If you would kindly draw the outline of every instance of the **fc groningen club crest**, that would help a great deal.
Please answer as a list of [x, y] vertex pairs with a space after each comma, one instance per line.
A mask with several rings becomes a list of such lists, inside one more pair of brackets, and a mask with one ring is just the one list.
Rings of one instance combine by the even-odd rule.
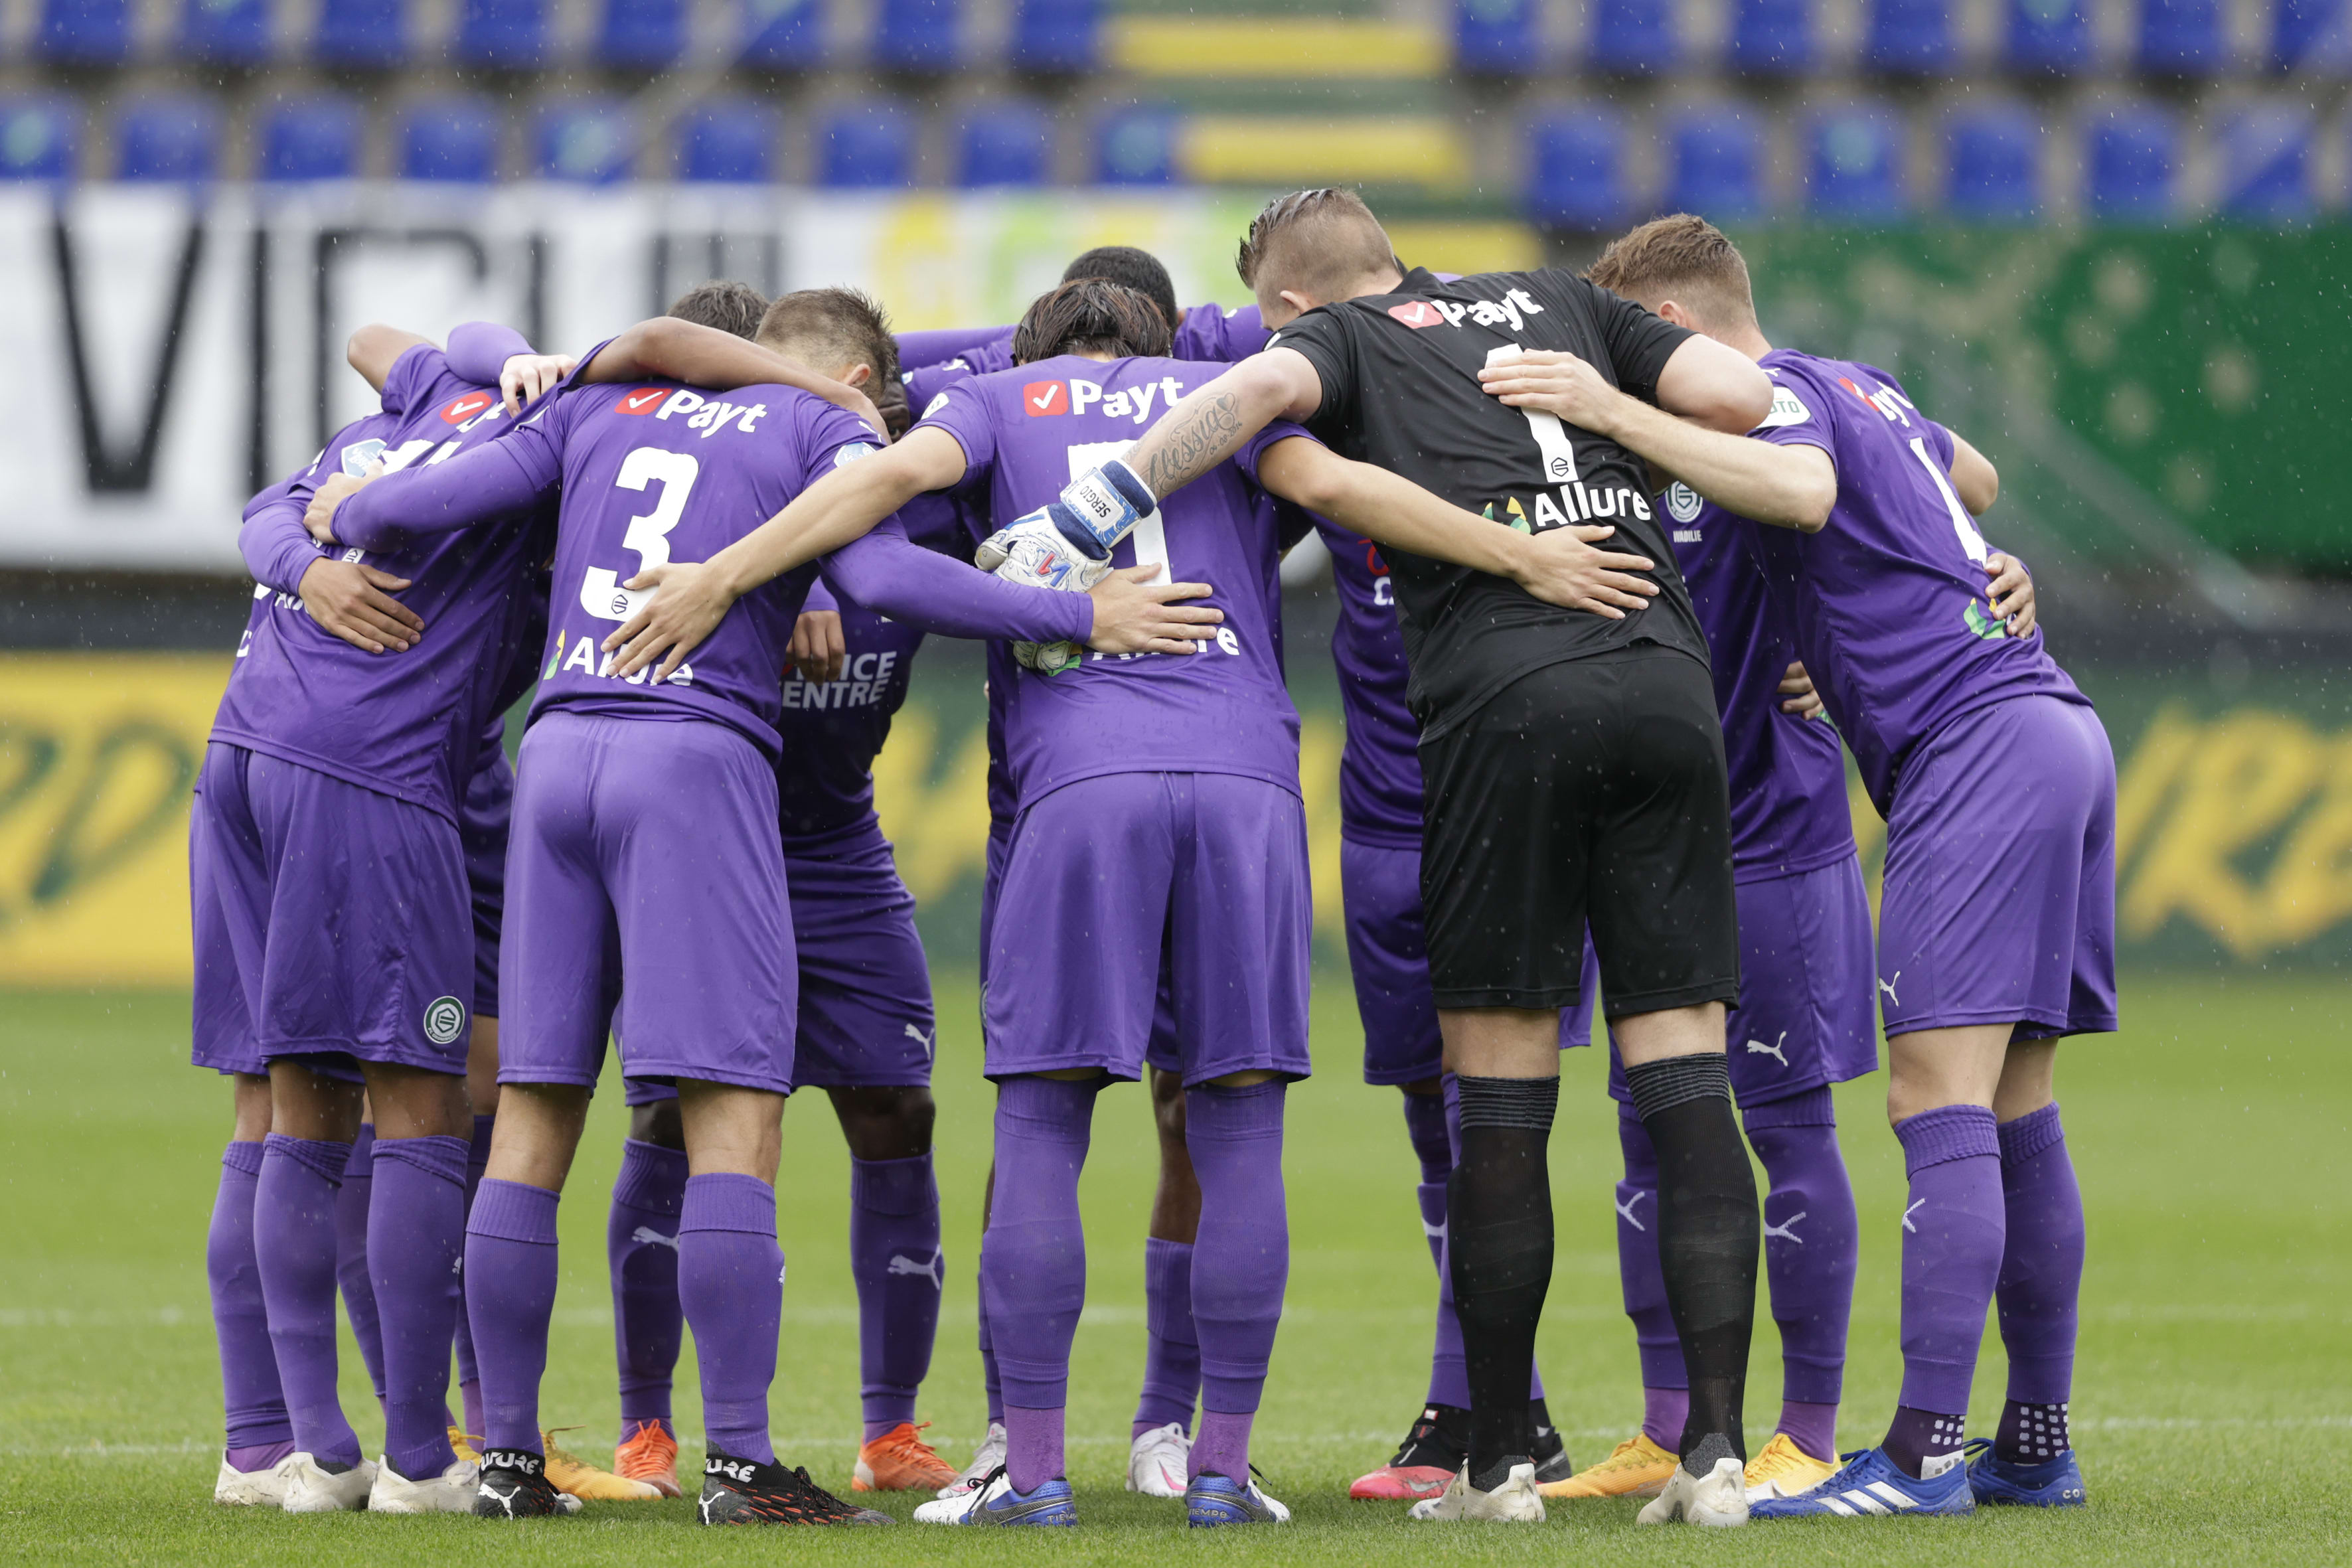
[[437, 1046], [447, 1046], [457, 1041], [467, 1027], [467, 1008], [453, 995], [443, 995], [431, 1002], [425, 1010], [423, 1016], [424, 1032], [430, 1042]]

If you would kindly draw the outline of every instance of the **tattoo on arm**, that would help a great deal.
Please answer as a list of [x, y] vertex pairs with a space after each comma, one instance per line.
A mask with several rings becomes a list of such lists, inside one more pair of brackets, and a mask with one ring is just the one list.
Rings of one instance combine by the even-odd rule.
[[1162, 498], [1209, 470], [1237, 449], [1244, 435], [1237, 401], [1230, 392], [1220, 392], [1184, 408], [1151, 434], [1160, 438], [1145, 460], [1141, 477], [1155, 495]]

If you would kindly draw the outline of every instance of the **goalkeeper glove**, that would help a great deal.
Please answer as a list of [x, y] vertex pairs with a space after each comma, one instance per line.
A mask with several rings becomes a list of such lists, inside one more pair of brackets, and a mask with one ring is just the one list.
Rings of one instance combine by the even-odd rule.
[[[1073, 480], [1055, 502], [1015, 521], [1014, 528], [1043, 518], [1066, 542], [1091, 561], [1107, 562], [1110, 549], [1131, 531], [1137, 522], [1155, 510], [1157, 502], [1149, 488], [1122, 460], [1114, 459]], [[981, 549], [975, 563], [984, 570], [995, 570], [1002, 557], [991, 559], [991, 548], [1006, 531], [1002, 531]]]

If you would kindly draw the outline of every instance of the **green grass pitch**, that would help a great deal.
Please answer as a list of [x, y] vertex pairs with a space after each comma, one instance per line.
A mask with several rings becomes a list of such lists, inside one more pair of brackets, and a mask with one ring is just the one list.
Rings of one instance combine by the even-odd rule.
[[[1353, 1007], [1343, 976], [1325, 974], [1317, 993], [1318, 1079], [1293, 1091], [1287, 1161], [1294, 1269], [1256, 1448], [1271, 1490], [1297, 1512], [1291, 1530], [1189, 1537], [1178, 1505], [1133, 1500], [1118, 1486], [1142, 1344], [1140, 1245], [1153, 1163], [1142, 1092], [1122, 1088], [1101, 1100], [1086, 1188], [1093, 1299], [1076, 1341], [1070, 1465], [1087, 1524], [1071, 1533], [696, 1531], [688, 1503], [600, 1506], [572, 1521], [496, 1526], [463, 1519], [296, 1518], [213, 1506], [219, 1396], [202, 1267], [203, 1233], [228, 1113], [225, 1089], [184, 1066], [184, 996], [15, 994], [0, 1013], [0, 1559], [17, 1562], [359, 1563], [439, 1555], [469, 1564], [756, 1561], [1142, 1563], [1181, 1556], [1328, 1563], [1508, 1559], [1859, 1563], [2338, 1563], [2352, 1560], [2352, 1035], [2340, 981], [2251, 978], [2127, 981], [2127, 1033], [2067, 1048], [2059, 1081], [2092, 1223], [2074, 1429], [2094, 1505], [2073, 1514], [1982, 1513], [1971, 1520], [1768, 1526], [1725, 1533], [1633, 1529], [1633, 1504], [1560, 1505], [1542, 1531], [1415, 1528], [1396, 1506], [1348, 1503], [1348, 1479], [1383, 1459], [1422, 1396], [1433, 1292], [1395, 1093], [1360, 1085]], [[1617, 1303], [1611, 1194], [1617, 1152], [1598, 1058], [1571, 1057], [1552, 1158], [1560, 1250], [1540, 1348], [1553, 1410], [1580, 1463], [1631, 1432], [1640, 1411], [1633, 1346]], [[855, 1308], [845, 1264], [846, 1160], [825, 1103], [813, 1095], [789, 1110], [780, 1211], [791, 1271], [773, 1421], [782, 1453], [845, 1488], [856, 1430]], [[992, 1099], [981, 1079], [969, 976], [940, 976], [940, 1164], [950, 1266], [940, 1348], [923, 1403], [943, 1450], [961, 1461], [983, 1418], [973, 1337], [973, 1261]], [[621, 1128], [616, 1095], [599, 1103], [564, 1211], [565, 1274], [543, 1410], [586, 1454], [607, 1454], [616, 1409], [601, 1229]], [[1874, 1078], [1839, 1096], [1865, 1229], [1842, 1441], [1874, 1440], [1899, 1378], [1895, 1317], [1902, 1170]], [[1777, 1407], [1777, 1337], [1760, 1318], [1748, 1426], [1760, 1441]], [[1999, 1340], [1989, 1332], [1973, 1425], [1989, 1435], [2003, 1385]], [[344, 1399], [367, 1440], [381, 1427], [346, 1341]], [[681, 1377], [680, 1429], [699, 1432], [690, 1352]]]

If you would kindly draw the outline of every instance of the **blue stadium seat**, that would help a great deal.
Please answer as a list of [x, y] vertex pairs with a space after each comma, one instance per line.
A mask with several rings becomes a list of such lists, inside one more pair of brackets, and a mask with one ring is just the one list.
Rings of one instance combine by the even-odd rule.
[[709, 100], [687, 110], [679, 120], [677, 174], [685, 181], [748, 184], [772, 180], [779, 117], [773, 106], [763, 100], [741, 96]]
[[452, 53], [460, 64], [496, 68], [521, 70], [537, 68], [547, 57], [550, 27], [546, 0], [463, 0]]
[[2091, 65], [2093, 39], [2087, 0], [2009, 0], [2002, 58], [2009, 69], [2021, 74], [2073, 76]]
[[400, 136], [399, 174], [410, 180], [484, 183], [498, 178], [503, 124], [497, 106], [486, 97], [456, 96], [422, 100], [408, 106], [403, 116]]
[[1114, 111], [1097, 122], [1095, 142], [1098, 152], [1097, 177], [1103, 184], [1162, 185], [1176, 182], [1181, 121], [1179, 111], [1166, 106], [1142, 105]]
[[1099, 64], [1100, 0], [1020, 0], [1013, 17], [1009, 62], [1017, 69], [1037, 73], [1080, 74], [1095, 70]]
[[129, 0], [43, 0], [38, 28], [32, 41], [34, 58], [47, 64], [93, 67], [121, 65], [129, 56], [131, 35], [131, 14]]
[[1797, 76], [1813, 70], [1817, 62], [1811, 0], [1737, 0], [1728, 50], [1729, 65], [1738, 71], [1759, 76]]
[[2043, 132], [2039, 119], [2028, 110], [2015, 105], [1987, 103], [1958, 110], [1945, 123], [1947, 176], [1946, 205], [1949, 215], [1965, 219], [2001, 223], [2026, 222], [2037, 216], [2042, 205], [2042, 159]]
[[872, 63], [882, 70], [939, 76], [971, 63], [964, 58], [962, 0], [879, 0], [872, 47]]
[[2088, 127], [2086, 207], [2093, 216], [2106, 222], [2163, 223], [2175, 213], [2174, 178], [2179, 161], [2179, 129], [2171, 111], [2154, 105], [2120, 105], [2108, 110]]
[[1629, 203], [1623, 168], [1624, 130], [1615, 114], [1592, 108], [1546, 115], [1530, 124], [1528, 140], [1527, 209], [1532, 220], [1550, 227], [1591, 231], [1614, 226], [1626, 217]]
[[2220, 74], [2228, 65], [2228, 49], [2224, 21], [2219, 0], [2141, 0], [2137, 62], [2142, 72], [2165, 77], [2200, 78]]
[[274, 53], [274, 30], [271, 0], [184, 0], [176, 46], [184, 58], [211, 65], [251, 68], [268, 62]]
[[1815, 217], [1847, 223], [1877, 223], [1897, 220], [1907, 213], [1904, 161], [1906, 136], [1902, 121], [1884, 107], [1857, 105], [1823, 113], [1811, 123], [1807, 144], [1808, 210]]
[[824, 115], [817, 130], [817, 184], [836, 188], [898, 188], [912, 184], [915, 168], [915, 125], [897, 104], [883, 100], [861, 100], [837, 104]]
[[966, 112], [958, 126], [956, 184], [961, 186], [1034, 185], [1045, 183], [1050, 172], [1053, 126], [1047, 112], [1035, 105], [1020, 101], [977, 106]]
[[744, 0], [743, 45], [738, 61], [746, 68], [778, 72], [806, 72], [821, 68], [826, 60], [825, 0]]
[[2228, 217], [2261, 222], [2293, 223], [2307, 220], [2313, 214], [2314, 199], [2309, 166], [2313, 124], [2309, 111], [2297, 104], [2264, 104], [2240, 110], [2223, 122], [2217, 136], [2221, 163], [2220, 210]]
[[1460, 70], [1486, 76], [1516, 78], [1532, 75], [1543, 65], [1540, 9], [1536, 0], [1454, 0], [1455, 62]]
[[408, 62], [410, 52], [407, 0], [322, 0], [317, 28], [310, 44], [310, 57], [319, 64], [347, 68], [394, 68]]
[[1671, 69], [1681, 58], [1680, 38], [1673, 0], [1596, 0], [1591, 12], [1591, 30], [1588, 45], [1589, 62], [1599, 70], [1627, 75], [1646, 75]]
[[596, 184], [609, 184], [627, 178], [635, 154], [634, 123], [626, 109], [617, 101], [595, 97], [560, 100], [541, 107], [535, 117], [532, 149], [533, 169], [541, 177]]
[[162, 94], [135, 100], [119, 112], [114, 132], [117, 157], [116, 177], [125, 181], [170, 182], [206, 182], [216, 176], [223, 121], [218, 106], [210, 99], [173, 94]]
[[2300, 69], [2322, 70], [2341, 76], [2352, 62], [2352, 25], [2348, 25], [2343, 0], [2275, 0], [2269, 59], [2273, 69], [2283, 71]]
[[1667, 127], [1670, 164], [1664, 208], [1696, 214], [1719, 224], [1748, 220], [1762, 216], [1769, 205], [1765, 184], [1766, 150], [1762, 129], [1752, 116], [1736, 107], [1688, 110]]
[[1943, 74], [1953, 67], [1956, 52], [1947, 0], [1874, 0], [1863, 55], [1864, 63], [1871, 69], [1885, 73], [1919, 76]]
[[0, 180], [61, 180], [72, 178], [77, 170], [82, 116], [79, 106], [70, 100], [47, 98], [18, 98], [0, 103]]
[[683, 0], [604, 0], [594, 52], [597, 62], [608, 68], [627, 70], [658, 70], [675, 63], [683, 53], [687, 43], [687, 16]]
[[266, 181], [310, 181], [351, 178], [360, 174], [365, 125], [363, 114], [356, 101], [338, 94], [280, 100], [265, 111], [258, 128], [255, 177]]

